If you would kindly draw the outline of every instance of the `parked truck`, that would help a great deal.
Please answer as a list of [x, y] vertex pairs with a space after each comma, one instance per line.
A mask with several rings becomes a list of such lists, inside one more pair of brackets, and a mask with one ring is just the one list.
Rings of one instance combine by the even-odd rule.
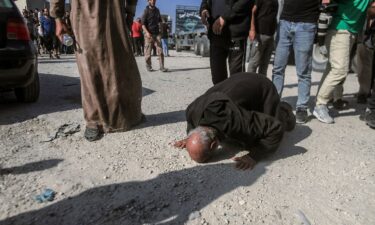
[[207, 30], [203, 23], [201, 22], [201, 18], [199, 12], [199, 6], [187, 6], [177, 5], [176, 8], [175, 34], [175, 39], [176, 51], [178, 52], [182, 50], [189, 50], [194, 49], [194, 53], [197, 55], [200, 55], [204, 57], [209, 57], [209, 41], [207, 37]]

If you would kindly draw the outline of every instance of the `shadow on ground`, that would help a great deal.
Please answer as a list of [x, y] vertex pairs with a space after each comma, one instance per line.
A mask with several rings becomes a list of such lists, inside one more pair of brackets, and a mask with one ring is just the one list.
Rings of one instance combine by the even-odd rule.
[[[77, 77], [71, 77], [54, 74], [40, 74], [40, 85], [41, 87], [39, 100], [35, 103], [18, 103], [13, 92], [0, 92], [0, 125], [13, 124], [13, 123], [22, 122], [37, 117], [37, 116], [51, 113], [71, 110], [81, 108], [81, 102], [80, 79]], [[144, 96], [151, 94], [156, 91], [147, 88], [143, 88], [142, 92]]]
[[[302, 147], [297, 146], [298, 143], [307, 138], [311, 135], [312, 131], [309, 127], [301, 125], [297, 125], [292, 132], [286, 132], [280, 145], [280, 146], [275, 153], [270, 155], [263, 160], [277, 160], [281, 158], [285, 158], [289, 155], [301, 154], [308, 151]], [[222, 160], [229, 159], [233, 158], [237, 154], [242, 151], [247, 151], [239, 144], [232, 140], [230, 140], [223, 143], [221, 148], [215, 152], [214, 156], [210, 160], [210, 162], [217, 162]]]
[[146, 128], [149, 127], [153, 127], [167, 124], [171, 124], [186, 121], [185, 114], [185, 110], [178, 110], [180, 111], [175, 111], [162, 113], [156, 114], [146, 115], [146, 121], [137, 126], [133, 128], [133, 130]]
[[199, 70], [210, 69], [210, 67], [198, 67], [194, 68], [184, 68], [172, 69], [168, 69], [168, 72], [177, 72], [184, 71]]
[[[339, 117], [354, 116], [358, 116], [358, 117], [364, 114], [367, 104], [358, 104], [357, 101], [356, 93], [345, 93], [347, 94], [343, 94], [343, 100], [345, 100], [349, 102], [348, 106], [343, 109], [339, 110], [333, 108], [332, 103], [329, 103], [328, 106], [330, 110], [330, 115], [334, 117], [334, 118]], [[315, 118], [312, 114], [313, 111], [315, 106], [315, 102], [316, 96], [311, 96], [309, 104], [309, 108], [310, 112], [309, 120], [315, 119]], [[297, 96], [286, 96], [288, 97], [283, 97], [282, 100], [287, 102], [295, 108], [296, 103], [298, 98]]]
[[13, 167], [9, 168], [0, 168], [0, 175], [4, 175], [11, 174], [16, 175], [20, 174], [24, 174], [32, 172], [40, 171], [52, 168], [56, 166], [64, 160], [61, 159], [49, 159], [51, 160], [46, 160], [35, 162], [30, 163], [20, 166]]
[[[153, 179], [142, 181], [129, 182], [109, 185], [90, 189], [76, 196], [73, 196], [39, 210], [31, 211], [0, 221], [1, 224], [6, 225], [16, 224], [21, 225], [25, 224], [32, 225], [45, 225], [58, 224], [62, 225], [81, 224], [88, 224], [92, 225], [103, 224], [113, 225], [122, 224], [136, 225], [145, 223], [152, 224], [183, 224], [188, 220], [191, 213], [200, 210], [211, 203], [219, 197], [228, 193], [239, 187], [244, 187], [252, 185], [260, 176], [266, 173], [266, 168], [271, 162], [271, 161], [258, 164], [253, 171], [236, 171], [233, 164], [209, 164], [166, 173], [160, 175]], [[284, 158], [299, 154], [306, 152], [304, 151], [295, 151], [295, 149], [284, 149], [283, 154], [278, 154], [277, 158]]]
[[43, 225], [57, 224], [62, 225], [81, 224], [100, 225], [105, 224], [112, 225], [123, 224], [127, 225], [150, 224], [184, 224], [192, 213], [200, 210], [222, 196], [240, 187], [246, 187], [252, 185], [261, 176], [267, 172], [267, 166], [274, 161], [305, 153], [308, 150], [294, 145], [311, 135], [311, 129], [305, 126], [297, 126], [293, 132], [287, 134], [279, 150], [267, 160], [259, 163], [252, 171], [236, 171], [233, 164], [213, 164], [201, 165], [177, 171], [167, 172], [147, 181], [138, 181], [115, 184], [90, 189], [76, 196], [72, 196], [68, 198], [41, 209], [28, 212], [8, 218], [0, 222], [4, 225], [10, 225], [14, 224]]

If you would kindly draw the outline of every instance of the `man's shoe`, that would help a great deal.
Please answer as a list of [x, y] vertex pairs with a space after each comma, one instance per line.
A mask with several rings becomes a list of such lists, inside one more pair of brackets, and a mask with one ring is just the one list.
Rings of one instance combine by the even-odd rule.
[[364, 119], [367, 125], [372, 128], [375, 129], [375, 110], [373, 110], [367, 109], [365, 113]]
[[296, 113], [296, 123], [299, 124], [303, 124], [307, 122], [308, 118], [308, 116], [307, 109], [297, 108]]
[[102, 134], [98, 128], [90, 128], [86, 127], [86, 129], [84, 133], [84, 135], [85, 139], [89, 141], [90, 142], [91, 142], [101, 139], [103, 135]]
[[332, 104], [335, 109], [340, 110], [344, 109], [345, 108], [349, 105], [349, 102], [345, 100], [339, 99], [335, 101]]
[[166, 68], [160, 68], [160, 71], [164, 72], [168, 72], [168, 69]]
[[334, 119], [329, 115], [329, 111], [326, 105], [316, 105], [314, 109], [313, 114], [318, 120], [324, 123], [330, 124], [334, 123]]
[[146, 68], [148, 72], [153, 72], [154, 70], [150, 67], [148, 67]]
[[360, 104], [366, 104], [367, 102], [367, 95], [365, 94], [358, 94], [357, 97], [357, 103]]

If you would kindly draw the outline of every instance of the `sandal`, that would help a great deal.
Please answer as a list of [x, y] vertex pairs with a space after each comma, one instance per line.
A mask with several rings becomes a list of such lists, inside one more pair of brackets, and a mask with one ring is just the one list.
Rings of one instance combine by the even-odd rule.
[[89, 141], [90, 142], [92, 142], [98, 140], [102, 138], [102, 133], [100, 132], [98, 128], [92, 128], [86, 127], [86, 129], [84, 133], [84, 135], [85, 139]]

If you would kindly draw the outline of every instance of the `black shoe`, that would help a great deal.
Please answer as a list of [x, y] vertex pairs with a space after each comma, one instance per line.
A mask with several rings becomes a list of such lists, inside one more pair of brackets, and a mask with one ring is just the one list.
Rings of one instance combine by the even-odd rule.
[[148, 67], [146, 68], [148, 72], [153, 72], [154, 70], [150, 67]]
[[160, 71], [163, 72], [168, 72], [168, 69], [166, 68], [160, 68]]
[[349, 102], [345, 100], [339, 99], [335, 101], [332, 104], [335, 109], [340, 110], [345, 109], [349, 104]]
[[358, 94], [357, 97], [357, 103], [360, 104], [366, 104], [367, 102], [367, 95], [363, 94]]
[[90, 128], [86, 127], [86, 129], [84, 133], [84, 135], [85, 139], [91, 142], [101, 139], [103, 135], [102, 134], [98, 128]]
[[375, 110], [367, 110], [365, 114], [364, 119], [367, 125], [372, 128], [375, 129]]
[[307, 122], [308, 118], [308, 116], [307, 109], [297, 108], [296, 113], [296, 123], [299, 124], [303, 124]]

